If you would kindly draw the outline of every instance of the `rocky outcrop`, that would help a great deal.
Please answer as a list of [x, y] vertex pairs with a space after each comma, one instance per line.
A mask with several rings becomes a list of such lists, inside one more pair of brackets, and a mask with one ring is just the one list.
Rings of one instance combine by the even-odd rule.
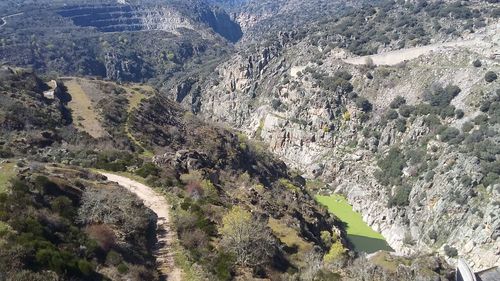
[[211, 7], [200, 1], [192, 1], [189, 3], [174, 3], [159, 5], [148, 3], [142, 3], [135, 5], [126, 3], [94, 5], [67, 6], [59, 10], [57, 14], [71, 19], [75, 25], [82, 27], [93, 27], [102, 32], [114, 32], [156, 30], [169, 32], [180, 36], [184, 31], [198, 32], [203, 36], [208, 38], [212, 36], [205, 28], [209, 28], [229, 41], [234, 42], [238, 41], [242, 35], [241, 29], [237, 23], [233, 21], [227, 13], [220, 9]]

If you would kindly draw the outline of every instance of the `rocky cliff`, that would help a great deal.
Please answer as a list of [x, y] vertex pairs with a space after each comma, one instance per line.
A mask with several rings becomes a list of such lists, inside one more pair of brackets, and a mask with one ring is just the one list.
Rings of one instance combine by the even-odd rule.
[[[200, 114], [219, 122], [225, 122], [268, 144], [270, 150], [290, 165], [304, 171], [308, 177], [324, 179], [329, 184], [329, 190], [344, 193], [356, 209], [362, 212], [365, 221], [385, 236], [392, 247], [403, 254], [418, 251], [440, 252], [452, 259], [458, 255], [469, 260], [476, 270], [499, 264], [499, 181], [494, 166], [498, 165], [498, 124], [494, 113], [478, 107], [498, 99], [498, 83], [485, 81], [485, 73], [489, 71], [500, 72], [499, 62], [494, 55], [498, 50], [497, 26], [493, 25], [479, 33], [480, 43], [467, 47], [447, 47], [393, 67], [367, 65], [355, 66], [347, 64], [341, 60], [349, 53], [339, 49], [323, 49], [294, 38], [297, 34], [283, 32], [277, 40], [255, 52], [240, 53], [216, 69], [215, 75], [193, 88], [201, 87]], [[448, 102], [435, 102], [429, 95], [444, 96], [448, 90], [452, 96]], [[473, 66], [473, 60], [481, 60], [481, 67]], [[402, 104], [390, 103], [398, 97]], [[189, 104], [191, 99], [187, 98], [183, 101]]]

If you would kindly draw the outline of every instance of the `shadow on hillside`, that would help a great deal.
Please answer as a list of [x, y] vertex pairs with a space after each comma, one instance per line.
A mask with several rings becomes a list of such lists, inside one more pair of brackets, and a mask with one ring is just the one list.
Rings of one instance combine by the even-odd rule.
[[380, 250], [390, 251], [394, 250], [389, 246], [385, 240], [381, 239], [372, 238], [363, 236], [353, 235], [347, 235], [347, 236], [349, 240], [354, 246], [356, 251], [360, 252], [364, 252], [368, 254], [373, 253]]

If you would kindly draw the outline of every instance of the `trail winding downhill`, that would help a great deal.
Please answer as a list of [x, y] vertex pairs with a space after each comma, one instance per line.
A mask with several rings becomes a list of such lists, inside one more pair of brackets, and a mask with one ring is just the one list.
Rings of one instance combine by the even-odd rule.
[[156, 213], [158, 218], [157, 225], [157, 246], [154, 252], [156, 259], [158, 270], [165, 279], [169, 281], [181, 281], [181, 269], [175, 266], [173, 255], [173, 242], [175, 239], [175, 235], [171, 228], [170, 217], [170, 206], [165, 198], [161, 195], [155, 192], [152, 188], [126, 177], [107, 173], [100, 173], [107, 177], [109, 181], [117, 183], [136, 195], [142, 200], [146, 206]]

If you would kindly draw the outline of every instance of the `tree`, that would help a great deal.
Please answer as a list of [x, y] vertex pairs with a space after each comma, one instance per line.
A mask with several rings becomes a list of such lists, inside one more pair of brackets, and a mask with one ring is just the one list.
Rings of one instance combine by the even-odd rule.
[[481, 67], [482, 65], [481, 61], [478, 59], [477, 59], [473, 62], [473, 66], [476, 67]]
[[370, 111], [373, 109], [373, 105], [365, 98], [361, 97], [357, 97], [355, 100], [355, 103], [358, 108], [365, 112], [369, 112]]
[[392, 109], [396, 109], [405, 104], [406, 104], [406, 100], [405, 98], [401, 96], [397, 96], [390, 104], [390, 106]]
[[234, 207], [223, 217], [222, 226], [218, 229], [222, 237], [221, 242], [222, 247], [229, 253], [233, 255], [237, 264], [245, 266], [255, 266], [266, 263], [276, 253], [276, 242], [266, 225], [256, 220], [252, 217], [251, 213], [239, 207]]

